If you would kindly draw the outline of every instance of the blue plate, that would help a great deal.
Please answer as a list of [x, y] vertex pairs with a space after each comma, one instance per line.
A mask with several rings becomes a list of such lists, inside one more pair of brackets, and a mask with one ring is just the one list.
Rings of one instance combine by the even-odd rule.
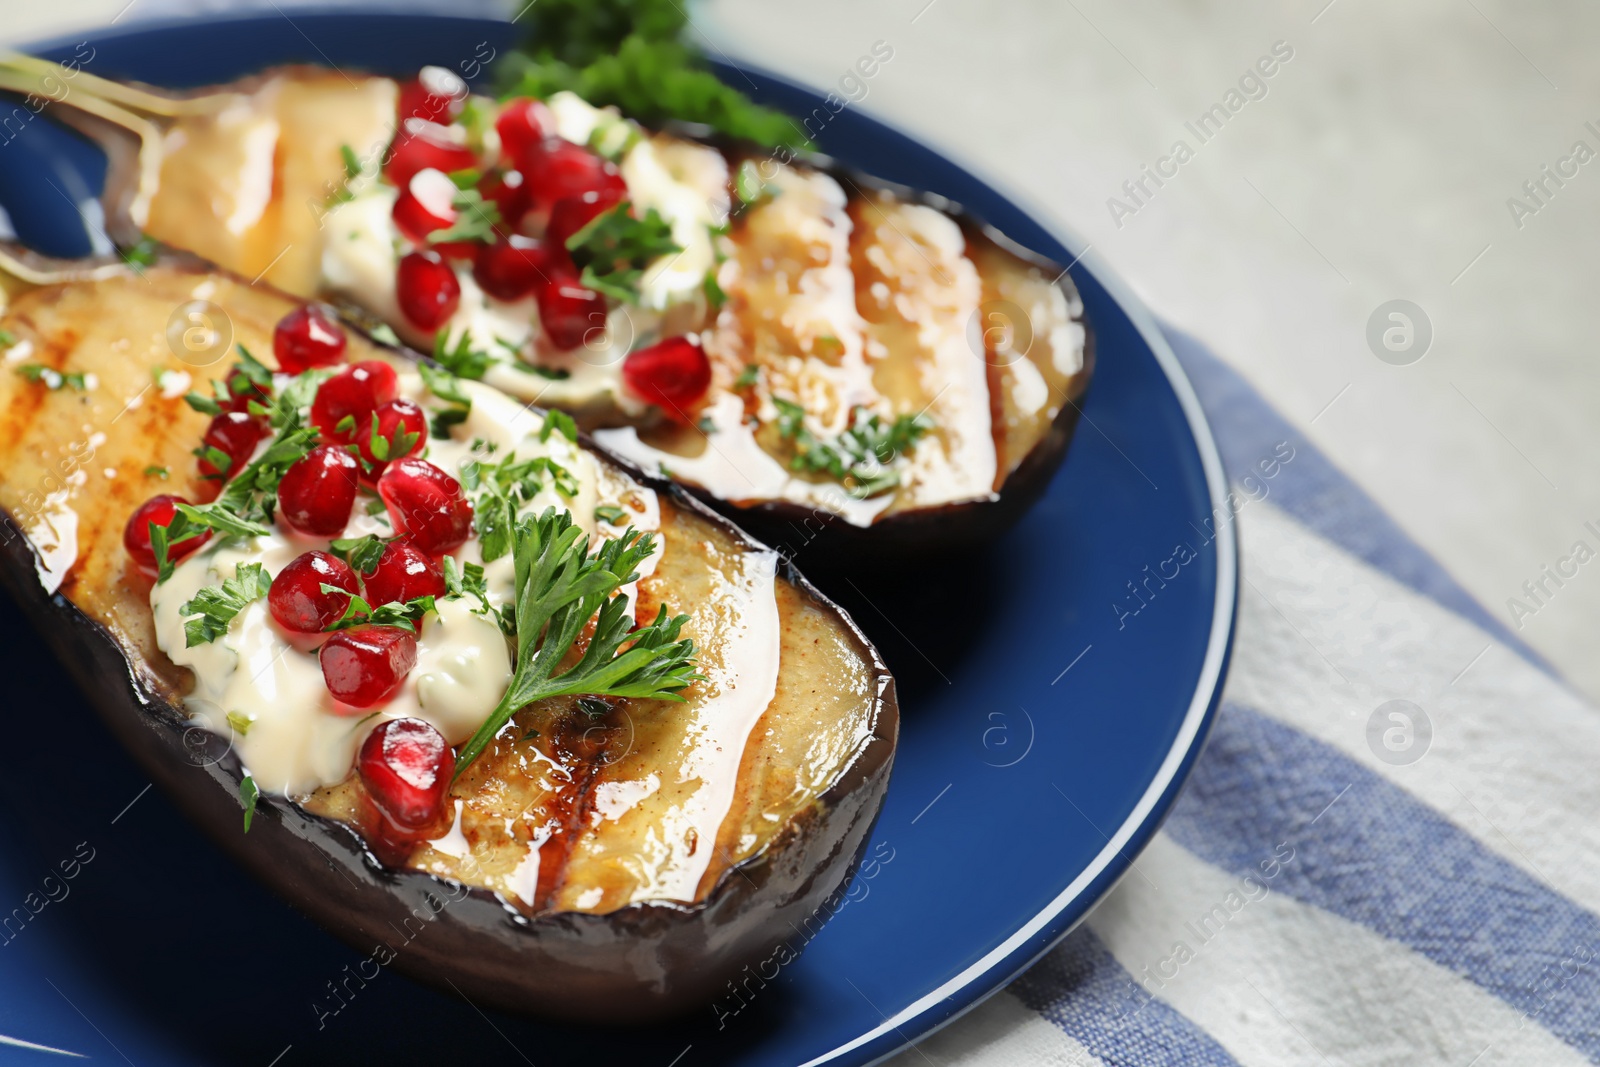
[[[259, 887], [191, 830], [107, 735], [40, 642], [5, 613], [0, 638], [10, 711], [0, 762], [0, 1051], [20, 1062], [49, 1059], [25, 1044], [138, 1063], [467, 1062], [470, 1056], [549, 1064], [869, 1064], [947, 1022], [1000, 987], [1067, 933], [1120, 877], [1157, 828], [1196, 756], [1222, 689], [1236, 605], [1237, 551], [1227, 516], [1223, 470], [1195, 398], [1147, 310], [1072, 237], [1048, 231], [1029, 213], [953, 163], [851, 108], [830, 118], [817, 139], [828, 152], [863, 170], [949, 195], [1021, 242], [1072, 267], [1097, 336], [1098, 369], [1068, 461], [1027, 519], [958, 573], [931, 573], [917, 587], [844, 589], [841, 597], [884, 652], [901, 683], [904, 724], [894, 780], [867, 860], [840, 910], [821, 929], [798, 932], [804, 955], [676, 1025], [639, 1030], [582, 1029], [482, 1013], [461, 1000], [385, 973], [365, 984], [351, 977], [359, 956]], [[329, 63], [404, 75], [429, 62], [450, 66], [511, 44], [509, 26], [468, 19], [298, 13], [90, 32], [88, 71], [175, 87], [217, 83], [283, 62]], [[104, 164], [84, 142], [54, 126], [45, 116], [0, 133], [0, 198], [19, 233], [44, 252], [81, 255], [91, 244], [79, 206], [100, 186]], [[823, 105], [816, 93], [747, 70], [757, 96], [799, 115]], [[40, 50], [62, 60], [78, 52], [76, 40]]]

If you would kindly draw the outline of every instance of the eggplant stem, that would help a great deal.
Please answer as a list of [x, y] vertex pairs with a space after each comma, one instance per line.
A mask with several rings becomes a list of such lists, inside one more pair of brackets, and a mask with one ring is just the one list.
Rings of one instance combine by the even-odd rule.
[[[70, 70], [56, 63], [15, 52], [0, 52], [0, 72], [8, 72], [28, 80], [26, 85], [6, 87], [19, 91], [37, 92], [56, 103], [68, 103], [75, 91], [119, 106], [123, 109], [147, 116], [173, 118], [214, 113], [224, 108], [237, 94], [227, 92], [178, 97], [123, 84], [78, 70]], [[46, 78], [55, 78], [61, 86], [72, 83], [59, 100], [45, 84]]]
[[[148, 222], [150, 206], [158, 187], [164, 155], [164, 129], [182, 117], [218, 113], [240, 97], [236, 92], [224, 92], [178, 97], [123, 84], [20, 53], [0, 51], [0, 89], [44, 99], [41, 111], [52, 105], [62, 108], [61, 121], [84, 134], [107, 154], [108, 166], [105, 190], [101, 197], [107, 234], [117, 245], [128, 246], [140, 239]], [[26, 277], [14, 267], [29, 271], [26, 261], [12, 257], [1, 269], [18, 277]], [[66, 269], [65, 274], [78, 278], [79, 274]], [[52, 277], [64, 273], [60, 270], [51, 270]]]

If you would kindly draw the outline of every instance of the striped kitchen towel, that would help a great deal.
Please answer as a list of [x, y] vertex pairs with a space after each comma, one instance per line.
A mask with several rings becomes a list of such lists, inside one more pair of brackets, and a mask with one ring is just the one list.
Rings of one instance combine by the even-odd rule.
[[1588, 761], [1600, 748], [1600, 722], [1593, 710], [1232, 371], [1190, 339], [1174, 333], [1172, 344], [1191, 376], [1234, 479], [1277, 440], [1293, 442], [1297, 461], [1240, 519], [1243, 584], [1233, 667], [1207, 747], [1160, 834], [1080, 928], [1000, 994], [893, 1060], [895, 1067], [918, 1065], [1307, 1065], [1561, 1065], [1600, 1061], [1600, 780]]

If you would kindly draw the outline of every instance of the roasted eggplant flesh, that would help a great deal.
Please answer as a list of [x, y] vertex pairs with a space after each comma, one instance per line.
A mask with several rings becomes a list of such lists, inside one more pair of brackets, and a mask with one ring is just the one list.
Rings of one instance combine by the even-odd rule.
[[[345, 79], [312, 68], [286, 68], [213, 93], [229, 106], [171, 120], [147, 224], [153, 236], [289, 290], [359, 307], [418, 345], [486, 360], [485, 380], [521, 398], [572, 412], [602, 447], [653, 473], [662, 472], [733, 515], [750, 509], [863, 529], [922, 513], [963, 512], [948, 524], [912, 523], [904, 542], [969, 541], [994, 534], [1042, 489], [1064, 453], [1091, 370], [1091, 341], [1076, 289], [1060, 266], [1032, 257], [941, 199], [887, 186], [818, 158], [784, 160], [639, 127], [564, 92], [549, 99], [542, 122], [598, 167], [590, 196], [624, 197], [636, 222], [652, 215], [663, 225], [637, 261], [623, 289], [590, 278], [593, 234], [576, 236], [561, 203], [541, 201], [543, 157], [520, 156], [493, 129], [497, 102], [475, 99], [465, 118], [415, 134], [395, 119], [396, 84], [382, 77]], [[398, 264], [408, 253], [444, 251], [460, 290], [443, 322], [417, 318]], [[520, 289], [490, 262], [490, 246], [528, 241], [529, 283]], [[438, 169], [415, 170], [420, 161], [478, 185], [460, 194]], [[419, 155], [418, 138], [438, 143]]]
[[[227, 375], [232, 359], [197, 355], [182, 339], [197, 300], [210, 309], [208, 323], [270, 365], [275, 324], [298, 305], [290, 297], [221, 272], [162, 263], [137, 273], [13, 292], [3, 318], [6, 372], [0, 374], [0, 507], [21, 549], [7, 555], [6, 583], [63, 654], [127, 667], [89, 671], [83, 682], [108, 723], [197, 822], [281, 893], [363, 951], [422, 901], [445, 902], [438, 933], [402, 951], [396, 966], [504, 1008], [573, 1018], [651, 1018], [703, 1002], [737, 969], [778, 943], [848, 877], [883, 799], [898, 723], [891, 678], [852, 622], [766, 549], [677, 489], [586, 451], [598, 479], [655, 500], [662, 547], [653, 571], [638, 581], [637, 618], [684, 611], [702, 676], [674, 700], [552, 698], [524, 707], [450, 787], [439, 823], [421, 835], [395, 837], [356, 773], [279, 796], [268, 786], [245, 833], [237, 790], [254, 741], [213, 719], [191, 720], [199, 675], [172, 662], [152, 616], [152, 579], [132, 564], [122, 538], [130, 513], [154, 493], [206, 499], [217, 487], [200, 476], [194, 449], [209, 420], [181, 397]], [[415, 358], [349, 331], [347, 361], [387, 360], [409, 381]], [[198, 768], [192, 756], [194, 723], [204, 720], [222, 757]]]

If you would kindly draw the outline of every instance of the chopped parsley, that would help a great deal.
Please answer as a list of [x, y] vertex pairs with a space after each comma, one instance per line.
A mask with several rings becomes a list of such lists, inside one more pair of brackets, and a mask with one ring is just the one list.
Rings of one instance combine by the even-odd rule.
[[435, 610], [435, 598], [431, 596], [418, 597], [404, 603], [394, 602], [373, 606], [362, 597], [336, 585], [321, 583], [320, 590], [325, 593], [349, 596], [349, 603], [340, 618], [330, 623], [324, 629], [326, 633], [368, 624], [392, 626], [416, 633], [416, 622], [429, 612]]
[[146, 467], [143, 472], [144, 476], [149, 477], [156, 477], [166, 481], [170, 476], [170, 472], [168, 468], [164, 466], [151, 465]]
[[363, 575], [370, 575], [375, 572], [379, 559], [387, 546], [388, 542], [372, 534], [361, 537], [337, 539], [331, 542], [329, 548], [331, 553], [346, 561], [353, 570]]
[[85, 392], [90, 387], [85, 373], [71, 372], [64, 372], [36, 363], [28, 363], [17, 367], [16, 372], [28, 381], [44, 385], [47, 389], [54, 391], [69, 387], [76, 391]]
[[746, 160], [738, 167], [733, 180], [734, 192], [744, 207], [751, 207], [773, 198], [779, 193], [776, 186], [762, 178], [757, 164], [751, 160]]
[[479, 601], [481, 607], [472, 609], [475, 613], [496, 618], [505, 629], [515, 620], [508, 616], [504, 618], [496, 613], [487, 596], [487, 585], [483, 566], [471, 561], [460, 564], [452, 557], [445, 556], [442, 566], [448, 597], [457, 598], [471, 595]]
[[[570, 513], [548, 507], [539, 517], [525, 516], [517, 521], [512, 537], [516, 595], [513, 616], [516, 639], [516, 665], [509, 688], [482, 726], [457, 753], [457, 777], [490, 744], [518, 710], [540, 700], [561, 695], [683, 700], [678, 691], [703, 677], [695, 668], [693, 640], [678, 638], [687, 616], [668, 617], [664, 605], [651, 624], [632, 630], [626, 595], [614, 595], [622, 586], [637, 579], [637, 567], [655, 550], [654, 538], [630, 528], [622, 537], [605, 541], [592, 553], [581, 529], [573, 525]], [[592, 635], [578, 660], [557, 673], [592, 620]]]
[[[368, 449], [376, 462], [385, 463], [391, 459], [407, 456], [422, 436], [420, 433], [407, 431], [403, 422], [397, 423], [389, 437], [382, 435], [378, 413], [373, 411]], [[364, 456], [358, 456], [358, 460], [372, 470], [372, 465], [367, 463]]]
[[543, 489], [545, 476], [549, 478], [564, 497], [574, 498], [579, 490], [579, 482], [570, 471], [547, 457], [519, 461], [514, 452], [494, 463], [471, 459], [462, 464], [459, 472], [461, 485], [473, 498], [475, 518], [484, 562], [488, 563], [507, 555], [512, 549], [513, 531], [519, 506], [530, 501]]
[[142, 236], [136, 243], [123, 250], [121, 254], [123, 261], [137, 272], [142, 273], [143, 269], [154, 265], [160, 248], [159, 242], [148, 236]]
[[746, 363], [734, 381], [732, 386], [736, 389], [744, 389], [754, 387], [759, 380], [762, 368], [758, 364]]
[[448, 331], [442, 330], [436, 334], [432, 358], [448, 373], [458, 378], [480, 380], [496, 360], [491, 354], [474, 348], [469, 334], [464, 330], [452, 347], [447, 338]]
[[620, 525], [627, 519], [627, 512], [618, 505], [600, 505], [595, 508], [594, 513], [597, 520], [613, 525]]
[[471, 411], [471, 399], [462, 391], [459, 379], [448, 371], [435, 368], [425, 363], [419, 363], [418, 368], [429, 391], [437, 398], [446, 402], [447, 407], [435, 413], [430, 423], [430, 433], [433, 438], [442, 440], [450, 438], [450, 428], [465, 422]]
[[243, 818], [244, 832], [249, 833], [260, 793], [258, 786], [251, 775], [247, 771], [240, 783], [239, 792], [244, 808]]
[[498, 206], [494, 201], [486, 201], [475, 186], [460, 187], [458, 181], [458, 188], [452, 200], [452, 206], [456, 212], [455, 220], [447, 227], [427, 234], [427, 243], [436, 245], [450, 242], [492, 240], [495, 236], [495, 227], [502, 222]]
[[646, 210], [642, 219], [631, 215], [631, 202], [624, 200], [597, 216], [567, 240], [566, 245], [575, 264], [582, 268], [581, 284], [619, 302], [638, 303], [639, 284], [645, 269], [659, 257], [683, 250], [673, 239], [671, 226], [653, 207]]
[[547, 442], [553, 432], [558, 432], [570, 442], [576, 443], [578, 436], [577, 426], [573, 418], [565, 412], [557, 410], [549, 410], [545, 414], [539, 437], [540, 442]]
[[707, 271], [702, 283], [702, 290], [706, 299], [708, 307], [713, 311], [719, 311], [727, 302], [727, 295], [718, 282], [715, 269]]
[[813, 434], [804, 424], [804, 408], [792, 401], [774, 396], [773, 401], [779, 412], [778, 425], [780, 436], [792, 443], [794, 452], [789, 464], [791, 470], [828, 475], [838, 481], [855, 497], [864, 499], [895, 488], [901, 483], [902, 472], [892, 466], [896, 458], [908, 452], [932, 427], [932, 421], [922, 414], [899, 416], [888, 425], [876, 414], [868, 415], [864, 408], [855, 408], [850, 427], [831, 440], [825, 440]]
[[232, 620], [252, 602], [267, 594], [272, 580], [260, 563], [245, 563], [237, 566], [233, 577], [226, 579], [219, 585], [202, 588], [178, 610], [184, 619], [186, 647], [209, 643], [226, 632]]

